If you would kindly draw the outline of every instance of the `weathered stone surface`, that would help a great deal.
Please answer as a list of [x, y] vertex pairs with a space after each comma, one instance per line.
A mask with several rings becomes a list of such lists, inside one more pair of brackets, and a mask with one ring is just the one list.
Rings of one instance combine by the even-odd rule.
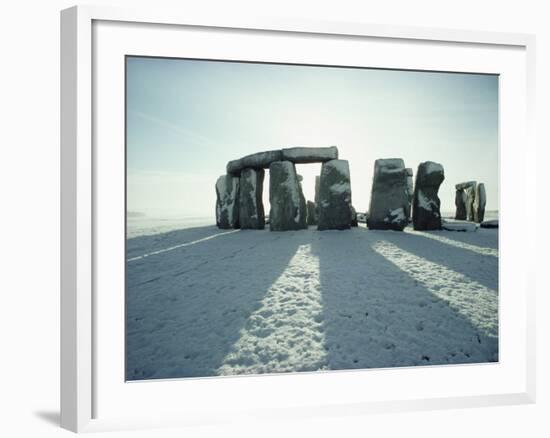
[[476, 193], [476, 189], [477, 185], [473, 185], [473, 186], [466, 187], [464, 190], [466, 210], [467, 220], [472, 222], [475, 221], [474, 216], [474, 205]]
[[236, 160], [229, 161], [226, 168], [227, 173], [239, 175], [244, 168], [263, 169], [268, 168], [271, 163], [275, 161], [280, 161], [282, 158], [282, 154], [281, 150], [273, 150], [271, 151], [267, 151], [251, 154]]
[[410, 197], [408, 180], [410, 171], [406, 169], [402, 159], [379, 159], [375, 161], [374, 172], [369, 211], [367, 221], [367, 225], [369, 229], [389, 229], [402, 231], [409, 222], [410, 214]]
[[320, 180], [320, 176], [317, 175], [315, 178], [315, 197], [314, 201], [317, 206], [319, 203], [319, 196]]
[[467, 181], [469, 182], [460, 183], [455, 185], [456, 193], [455, 198], [455, 202], [456, 210], [455, 219], [460, 220], [473, 220], [473, 202], [475, 198], [475, 188], [477, 184], [476, 181]]
[[315, 192], [314, 199], [316, 215], [317, 220], [318, 220], [319, 214], [319, 195], [320, 181], [320, 177], [318, 174], [315, 178]]
[[255, 169], [247, 168], [242, 170], [239, 182], [239, 220], [240, 228], [245, 229], [265, 229], [265, 217], [262, 199], [264, 174], [264, 169]]
[[412, 205], [413, 226], [415, 230], [440, 230], [442, 224], [441, 219], [440, 206], [441, 202], [438, 196], [438, 190], [444, 179], [444, 170], [441, 164], [428, 161], [420, 164], [417, 171], [414, 192], [413, 207]]
[[218, 178], [215, 186], [217, 198], [216, 205], [216, 223], [219, 228], [226, 229], [239, 227], [239, 207], [238, 203], [239, 191], [239, 178], [231, 175], [223, 175]]
[[248, 155], [239, 159], [228, 162], [226, 168], [227, 173], [235, 175], [239, 175], [242, 170], [246, 168], [261, 169], [269, 168], [270, 164], [277, 161], [289, 161], [295, 163], [307, 163], [324, 162], [338, 158], [338, 150], [335, 145], [330, 147], [322, 147], [318, 148], [302, 147], [287, 148], [280, 150], [275, 150], [260, 152]]
[[311, 201], [307, 201], [307, 225], [317, 225], [318, 221], [317, 220], [317, 216], [316, 207], [315, 203]]
[[478, 223], [482, 223], [484, 220], [486, 201], [486, 194], [485, 187], [484, 183], [479, 183], [476, 188], [474, 201], [473, 206], [473, 220]]
[[282, 231], [303, 229], [307, 228], [306, 217], [307, 213], [305, 200], [297, 177], [295, 165], [289, 161], [277, 161], [272, 163], [269, 168], [270, 174], [270, 183], [269, 192], [271, 208], [269, 216], [270, 218], [270, 231]]
[[349, 165], [348, 160], [333, 160], [323, 163], [321, 171], [319, 193], [319, 207], [318, 230], [339, 229], [349, 229], [351, 225], [351, 191]]
[[351, 212], [351, 227], [358, 227], [358, 222], [357, 213], [354, 207], [352, 206], [350, 206]]
[[338, 150], [336, 146], [329, 147], [320, 147], [316, 148], [310, 147], [300, 147], [286, 148], [282, 149], [282, 160], [289, 161], [296, 163], [311, 163], [324, 162], [335, 159], [338, 159]]

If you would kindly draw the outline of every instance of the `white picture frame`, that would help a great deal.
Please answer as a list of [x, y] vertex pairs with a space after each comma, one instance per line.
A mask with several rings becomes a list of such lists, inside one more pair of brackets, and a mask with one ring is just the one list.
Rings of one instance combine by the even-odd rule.
[[[528, 262], [520, 255], [535, 242], [535, 230], [528, 230], [529, 240], [523, 240], [509, 232], [521, 218], [515, 216], [502, 194], [529, 202], [534, 200], [536, 175], [526, 159], [535, 149], [532, 131], [534, 99], [534, 66], [535, 40], [533, 35], [434, 29], [354, 23], [322, 22], [236, 17], [197, 16], [191, 11], [134, 10], [89, 6], [79, 6], [61, 11], [61, 390], [61, 426], [75, 432], [212, 423], [250, 416], [294, 418], [318, 415], [362, 414], [372, 412], [395, 412], [409, 410], [531, 403], [535, 401], [534, 276]], [[140, 27], [159, 34], [185, 28], [205, 35], [233, 31], [245, 42], [268, 34], [274, 38], [338, 38], [338, 44], [360, 44], [364, 41], [421, 48], [429, 59], [431, 50], [458, 51], [442, 58], [433, 57], [420, 67], [413, 58], [405, 61], [386, 55], [384, 67], [461, 71], [477, 71], [501, 74], [510, 79], [504, 88], [511, 94], [502, 96], [501, 151], [501, 197], [503, 252], [500, 281], [504, 288], [515, 288], [517, 296], [503, 302], [500, 309], [504, 324], [501, 335], [510, 349], [518, 349], [513, 357], [504, 355], [497, 368], [458, 366], [449, 372], [439, 367], [422, 367], [414, 372], [416, 381], [433, 378], [436, 382], [457, 379], [457, 389], [448, 393], [444, 385], [426, 395], [417, 389], [388, 391], [385, 397], [381, 389], [373, 396], [349, 392], [349, 388], [361, 388], [362, 380], [385, 382], [406, 382], [412, 370], [375, 371], [339, 373], [333, 377], [316, 374], [194, 380], [187, 382], [186, 392], [198, 391], [212, 398], [184, 407], [159, 403], [144, 408], [141, 413], [116, 409], [123, 397], [153, 399], [166, 392], [168, 404], [177, 394], [179, 382], [162, 382], [157, 392], [154, 383], [127, 384], [119, 382], [123, 392], [108, 394], [113, 406], [107, 406], [104, 395], [118, 374], [106, 375], [113, 350], [104, 346], [102, 331], [106, 328], [121, 331], [117, 313], [105, 311], [105, 300], [97, 300], [98, 286], [116, 280], [102, 266], [103, 242], [99, 243], [98, 236], [120, 231], [119, 224], [104, 232], [109, 226], [97, 207], [101, 202], [117, 202], [117, 198], [103, 201], [101, 175], [111, 172], [96, 152], [98, 139], [106, 138], [96, 124], [102, 120], [102, 98], [97, 94], [98, 84], [109, 70], [102, 71], [105, 62], [125, 52], [128, 38], [119, 37], [117, 26], [126, 27], [138, 45]], [[270, 403], [261, 398], [248, 405], [244, 398], [229, 409], [227, 394], [241, 393], [251, 396], [260, 391], [275, 391], [275, 387], [298, 387], [305, 395], [290, 403], [283, 392], [273, 392]], [[148, 38], [148, 52], [163, 49], [163, 57], [173, 49], [159, 40]], [[205, 51], [205, 57], [218, 56], [200, 43], [193, 52]], [[461, 64], [468, 51], [485, 50], [471, 57], [471, 64]], [[518, 305], [522, 311], [515, 321], [507, 317]], [[472, 379], [479, 382], [479, 391], [473, 391], [465, 382]], [[514, 184], [506, 179], [517, 162]], [[496, 375], [495, 382], [482, 386], [490, 374]], [[503, 375], [498, 372], [510, 363], [510, 368]], [[524, 147], [514, 149], [512, 144], [519, 141]], [[514, 332], [506, 330], [513, 325], [517, 326]], [[512, 108], [512, 98], [519, 108]]]

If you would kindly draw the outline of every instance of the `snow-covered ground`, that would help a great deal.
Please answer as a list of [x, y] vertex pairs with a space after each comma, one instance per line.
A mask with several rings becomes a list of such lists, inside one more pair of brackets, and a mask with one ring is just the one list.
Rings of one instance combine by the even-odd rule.
[[153, 235], [130, 238], [127, 243], [127, 375], [128, 380], [284, 372], [487, 362], [498, 361], [498, 229], [486, 229], [465, 233], [454, 232], [372, 231], [362, 227], [344, 231], [317, 231], [313, 226], [308, 230], [284, 232], [245, 230], [219, 230], [214, 226], [202, 226]]
[[159, 216], [161, 215], [128, 215], [127, 220], [127, 238], [129, 239], [146, 235], [154, 235], [187, 228], [211, 225], [216, 222], [210, 217], [188, 217], [176, 214]]

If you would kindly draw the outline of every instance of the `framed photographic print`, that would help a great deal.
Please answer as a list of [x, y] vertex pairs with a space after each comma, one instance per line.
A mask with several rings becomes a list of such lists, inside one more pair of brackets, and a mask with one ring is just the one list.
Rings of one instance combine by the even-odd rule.
[[62, 427], [79, 431], [221, 422], [247, 417], [291, 417], [533, 402], [534, 398], [533, 278], [528, 257], [535, 231], [523, 228], [525, 208], [534, 209], [534, 169], [528, 165], [534, 149], [531, 134], [534, 39], [528, 35], [346, 24], [247, 19], [76, 6], [62, 12]]

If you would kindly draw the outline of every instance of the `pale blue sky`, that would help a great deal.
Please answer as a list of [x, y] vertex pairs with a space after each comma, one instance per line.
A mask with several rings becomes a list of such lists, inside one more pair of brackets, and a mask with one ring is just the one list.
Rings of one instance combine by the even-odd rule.
[[[498, 209], [498, 80], [497, 76], [281, 65], [132, 57], [127, 59], [127, 148], [128, 210], [157, 214], [200, 216], [214, 215], [215, 196], [214, 185], [217, 177], [225, 172], [226, 162], [254, 152], [296, 146], [339, 146], [340, 158], [349, 160], [352, 186], [352, 201], [358, 211], [367, 211], [375, 159], [399, 157], [416, 172], [419, 162], [430, 160], [444, 164], [446, 178], [440, 189], [443, 211], [454, 211], [454, 184], [468, 180], [486, 182], [489, 209]], [[299, 165], [298, 170], [304, 177], [303, 185], [306, 198], [313, 199], [314, 177], [320, 170], [320, 165]], [[269, 179], [266, 174], [264, 202], [267, 207]]]

